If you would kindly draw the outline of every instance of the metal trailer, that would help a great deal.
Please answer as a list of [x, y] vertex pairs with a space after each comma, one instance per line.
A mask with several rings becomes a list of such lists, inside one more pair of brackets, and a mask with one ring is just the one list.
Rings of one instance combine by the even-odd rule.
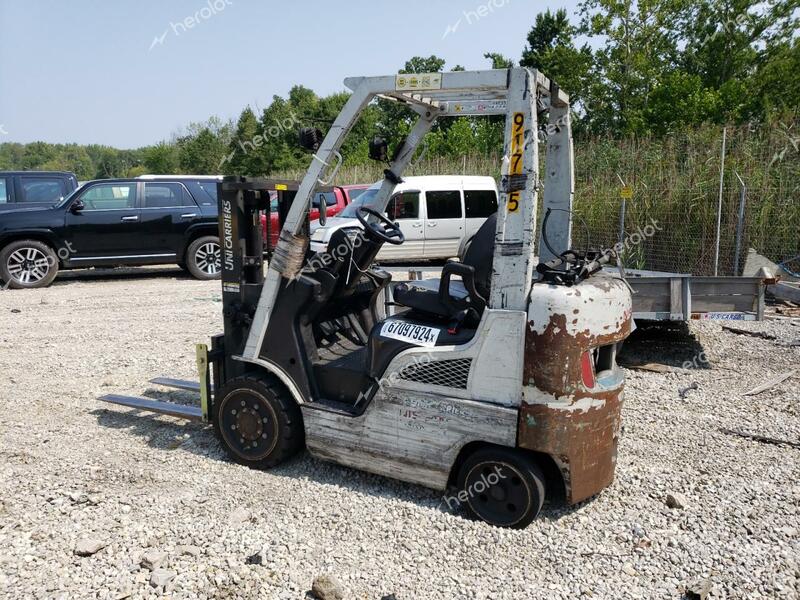
[[[199, 384], [158, 380], [201, 391], [200, 406], [187, 409], [143, 399], [106, 395], [107, 402], [211, 422], [222, 445], [234, 461], [261, 469], [277, 465], [305, 446], [316, 457], [442, 491], [454, 488], [457, 506], [496, 526], [524, 527], [538, 515], [546, 495], [563, 496], [571, 504], [593, 496], [613, 482], [625, 375], [615, 362], [616, 348], [631, 332], [631, 295], [624, 282], [601, 273], [612, 251], [582, 255], [570, 250], [573, 164], [569, 100], [556, 84], [537, 71], [513, 68], [499, 70], [362, 77], [344, 80], [353, 93], [325, 136], [315, 129], [301, 132], [301, 145], [315, 154], [302, 183], [281, 192], [293, 196], [273, 258], [265, 275], [260, 212], [265, 210], [275, 183], [257, 178], [227, 178], [219, 185], [222, 292], [224, 333], [213, 337], [210, 350], [198, 349]], [[380, 300], [392, 277], [373, 263], [383, 243], [403, 243], [402, 230], [383, 215], [396, 185], [437, 119], [465, 115], [504, 115], [506, 123], [499, 210], [481, 227], [463, 263], [445, 265], [441, 278], [394, 289], [395, 301], [406, 309], [388, 318], [380, 309]], [[308, 254], [308, 208], [315, 189], [331, 180], [344, 138], [370, 102], [379, 97], [402, 102], [419, 118], [390, 158], [384, 140], [373, 140], [369, 155], [388, 164], [381, 190], [358, 209], [361, 228], [339, 231], [324, 256]], [[548, 242], [556, 255], [535, 259], [540, 142], [546, 149], [543, 206], [555, 210]], [[541, 129], [539, 119], [547, 112], [548, 125]]]
[[[765, 284], [761, 277], [726, 277], [702, 276], [654, 271], [625, 269], [625, 278], [633, 291], [633, 317], [638, 320], [671, 321], [687, 321], [691, 319], [708, 320], [763, 320]], [[607, 271], [617, 274], [618, 270], [606, 267]]]

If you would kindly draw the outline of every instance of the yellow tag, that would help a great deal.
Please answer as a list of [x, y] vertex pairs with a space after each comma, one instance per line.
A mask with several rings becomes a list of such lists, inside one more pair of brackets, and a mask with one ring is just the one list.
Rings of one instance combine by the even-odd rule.
[[398, 91], [405, 91], [426, 90], [441, 89], [442, 83], [442, 73], [421, 73], [419, 74], [401, 74], [396, 76], [395, 89]]
[[[511, 152], [509, 170], [509, 175], [521, 175], [523, 171], [524, 135], [525, 125], [525, 116], [523, 112], [518, 112], [513, 115], [513, 126], [511, 144]], [[513, 213], [519, 210], [521, 193], [517, 191], [509, 193], [507, 204], [508, 211]]]
[[288, 186], [285, 184], [276, 184], [275, 188], [277, 192], [278, 191], [286, 191], [288, 190]]
[[623, 186], [620, 191], [620, 197], [623, 199], [629, 199], [633, 198], [633, 188], [630, 186]]

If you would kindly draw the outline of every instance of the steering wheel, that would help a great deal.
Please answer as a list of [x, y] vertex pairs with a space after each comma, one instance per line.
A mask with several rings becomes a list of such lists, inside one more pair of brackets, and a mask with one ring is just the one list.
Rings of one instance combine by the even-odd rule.
[[[400, 245], [405, 241], [405, 237], [397, 223], [390, 220], [385, 216], [377, 211], [371, 208], [363, 206], [359, 206], [356, 211], [356, 215], [359, 221], [364, 228], [368, 236], [373, 236], [380, 241], [395, 245]], [[367, 216], [373, 216], [379, 219], [377, 223], [371, 222], [367, 220]]]

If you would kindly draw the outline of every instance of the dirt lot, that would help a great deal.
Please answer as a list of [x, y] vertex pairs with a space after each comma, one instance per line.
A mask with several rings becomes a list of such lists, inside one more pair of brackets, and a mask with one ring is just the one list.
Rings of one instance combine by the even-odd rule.
[[[95, 398], [110, 391], [166, 396], [145, 382], [158, 375], [194, 378], [194, 342], [205, 341], [221, 327], [218, 282], [196, 282], [171, 269], [130, 276], [67, 276], [45, 291], [0, 291], [0, 399], [0, 593], [9, 598], [110, 598], [171, 596], [178, 598], [304, 598], [315, 577], [326, 572], [339, 580], [347, 598], [680, 598], [686, 585], [700, 577], [712, 584], [711, 598], [800, 598], [800, 447], [768, 444], [723, 433], [728, 428], [800, 443], [800, 395], [796, 376], [757, 396], [743, 397], [741, 392], [778, 373], [800, 368], [800, 348], [787, 345], [800, 337], [798, 319], [741, 325], [776, 337], [766, 340], [722, 331], [719, 324], [693, 324], [693, 338], [678, 332], [669, 344], [651, 333], [626, 346], [628, 362], [657, 360], [679, 366], [689, 360], [689, 370], [668, 374], [630, 370], [616, 483], [598, 497], [571, 509], [547, 505], [541, 518], [524, 531], [499, 530], [448, 512], [437, 492], [318, 462], [305, 455], [271, 472], [255, 472], [226, 461], [207, 427], [102, 405]], [[140, 565], [144, 553], [159, 565], [166, 588], [151, 586], [151, 571]], [[91, 541], [103, 548], [89, 557], [76, 556], [75, 547]], [[668, 508], [667, 494], [677, 495], [684, 508]], [[679, 391], [695, 382], [700, 386], [680, 397]]]

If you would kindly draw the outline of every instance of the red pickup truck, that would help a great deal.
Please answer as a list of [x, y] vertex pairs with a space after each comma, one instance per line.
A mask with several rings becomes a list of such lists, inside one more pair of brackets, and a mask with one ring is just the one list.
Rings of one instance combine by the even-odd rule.
[[[312, 199], [312, 204], [309, 219], [313, 221], [319, 219], [320, 205], [324, 202], [327, 208], [326, 215], [331, 217], [337, 214], [349, 204], [362, 192], [369, 187], [368, 183], [343, 186], [334, 186], [333, 191], [327, 192], [317, 192]], [[269, 233], [267, 244], [269, 250], [274, 249], [277, 244], [282, 224], [279, 220], [277, 194], [271, 198]], [[262, 214], [262, 224], [265, 240], [267, 237], [267, 221], [266, 214]]]

